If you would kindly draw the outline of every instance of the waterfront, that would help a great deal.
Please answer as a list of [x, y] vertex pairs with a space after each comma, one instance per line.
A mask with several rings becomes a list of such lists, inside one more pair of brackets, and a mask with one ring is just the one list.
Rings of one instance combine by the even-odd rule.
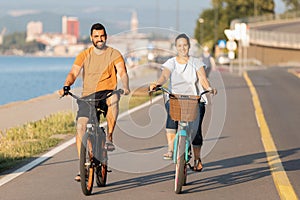
[[62, 87], [66, 76], [69, 71], [74, 60], [74, 58], [70, 57], [32, 57], [6, 56], [2, 56], [0, 59], [0, 92], [1, 96], [0, 101], [0, 106], [12, 102], [26, 100], [47, 94], [53, 93]]

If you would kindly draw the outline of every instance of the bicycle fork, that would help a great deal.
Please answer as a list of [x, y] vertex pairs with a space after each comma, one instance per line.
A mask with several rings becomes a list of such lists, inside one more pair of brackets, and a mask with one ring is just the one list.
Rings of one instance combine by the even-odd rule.
[[[187, 163], [190, 159], [189, 151], [190, 145], [190, 143], [188, 139], [187, 140], [188, 135], [186, 130], [187, 124], [185, 123], [180, 123], [180, 129], [176, 134], [174, 141], [174, 148], [173, 157], [173, 161], [176, 165], [177, 161], [178, 157], [179, 157], [184, 154], [185, 160]], [[178, 151], [179, 149], [179, 153]]]

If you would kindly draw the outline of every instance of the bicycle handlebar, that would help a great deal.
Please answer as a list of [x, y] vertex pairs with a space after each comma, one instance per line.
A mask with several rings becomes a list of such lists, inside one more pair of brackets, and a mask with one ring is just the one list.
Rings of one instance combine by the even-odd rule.
[[[160, 90], [167, 93], [171, 96], [174, 96], [174, 94], [172, 93], [166, 88], [162, 86], [157, 86], [151, 91], [148, 92], [150, 93], [155, 91], [159, 91]], [[195, 95], [201, 98], [201, 96], [207, 93], [213, 92], [210, 90], [206, 90], [202, 92], [199, 96], [197, 95]]]
[[[88, 102], [93, 102], [100, 101], [106, 99], [110, 97], [114, 94], [124, 94], [124, 90], [122, 89], [117, 89], [119, 90], [114, 90], [106, 95], [104, 98], [96, 99], [85, 99], [81, 97], [79, 97], [76, 95], [69, 91], [68, 90], [68, 95], [69, 95], [76, 99], [76, 100]], [[64, 97], [65, 96], [67, 95], [63, 94], [60, 98]]]

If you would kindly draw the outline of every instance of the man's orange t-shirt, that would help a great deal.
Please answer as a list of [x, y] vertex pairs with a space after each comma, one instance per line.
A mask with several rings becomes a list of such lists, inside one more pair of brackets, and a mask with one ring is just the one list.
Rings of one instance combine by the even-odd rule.
[[98, 55], [94, 52], [94, 48], [93, 46], [81, 52], [76, 58], [73, 65], [81, 66], [83, 70], [82, 72], [83, 80], [83, 89], [82, 96], [86, 96], [99, 91], [108, 90], [115, 90], [117, 86], [117, 71], [115, 67], [118, 62], [124, 62], [123, 57], [119, 51], [109, 46], [103, 54]]

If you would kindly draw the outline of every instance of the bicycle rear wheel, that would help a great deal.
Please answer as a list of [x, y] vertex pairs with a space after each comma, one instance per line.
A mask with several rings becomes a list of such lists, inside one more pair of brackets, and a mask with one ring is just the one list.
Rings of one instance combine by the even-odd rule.
[[185, 151], [185, 142], [186, 138], [185, 136], [181, 136], [179, 137], [177, 153], [176, 158], [177, 160], [175, 168], [175, 193], [177, 194], [181, 193], [182, 189], [182, 187], [185, 183], [186, 179], [186, 170]]
[[82, 191], [85, 195], [89, 195], [92, 193], [94, 178], [94, 168], [91, 161], [91, 154], [92, 152], [90, 136], [89, 138], [87, 133], [85, 135], [82, 139], [81, 149], [80, 154], [80, 171], [81, 185]]

